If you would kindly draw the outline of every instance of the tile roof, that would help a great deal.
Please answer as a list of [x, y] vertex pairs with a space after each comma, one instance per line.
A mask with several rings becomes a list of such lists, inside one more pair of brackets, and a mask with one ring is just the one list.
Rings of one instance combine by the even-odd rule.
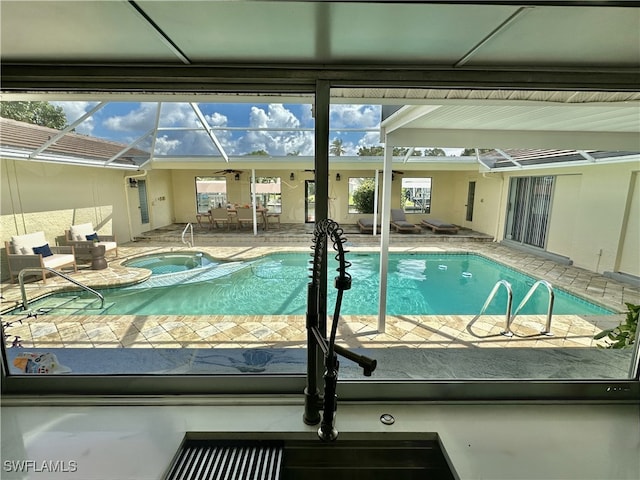
[[[104, 163], [117, 156], [126, 149], [128, 145], [70, 132], [64, 135], [53, 144], [46, 148], [43, 153]], [[59, 130], [4, 118], [0, 118], [0, 146], [23, 150], [30, 153], [39, 148], [54, 137], [59, 134]], [[126, 165], [140, 165], [150, 158], [150, 153], [139, 149], [131, 148], [115, 159], [112, 163]]]

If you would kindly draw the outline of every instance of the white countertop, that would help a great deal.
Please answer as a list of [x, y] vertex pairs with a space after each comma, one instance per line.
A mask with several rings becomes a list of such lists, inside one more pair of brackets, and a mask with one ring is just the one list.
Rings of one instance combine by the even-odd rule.
[[[338, 407], [336, 426], [340, 432], [437, 432], [457, 474], [463, 479], [595, 479], [599, 480], [640, 479], [640, 405], [545, 404], [541, 405], [494, 404], [404, 404], [396, 403], [364, 404], [341, 402]], [[302, 423], [302, 399], [206, 400], [209, 405], [196, 405], [194, 401], [174, 398], [166, 406], [161, 399], [137, 405], [100, 405], [94, 401], [92, 405], [77, 405], [54, 402], [35, 401], [20, 407], [10, 399], [2, 404], [2, 479], [162, 479], [186, 432], [308, 432], [310, 439], [316, 439], [316, 428]], [[395, 416], [395, 423], [389, 427], [379, 421], [383, 412]]]

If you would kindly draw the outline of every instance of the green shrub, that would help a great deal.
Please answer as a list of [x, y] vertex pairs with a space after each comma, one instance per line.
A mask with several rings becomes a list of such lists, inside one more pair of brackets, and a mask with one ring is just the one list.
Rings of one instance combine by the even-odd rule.
[[628, 309], [626, 317], [624, 321], [614, 328], [604, 330], [593, 337], [597, 340], [607, 337], [607, 344], [603, 348], [619, 349], [629, 347], [635, 343], [638, 321], [640, 309], [640, 305], [636, 305], [629, 303], [625, 303]]

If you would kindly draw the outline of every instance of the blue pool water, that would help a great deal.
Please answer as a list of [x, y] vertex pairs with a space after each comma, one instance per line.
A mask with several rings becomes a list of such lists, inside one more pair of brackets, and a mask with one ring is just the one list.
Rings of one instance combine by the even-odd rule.
[[[308, 254], [285, 253], [268, 255], [256, 261], [246, 263], [227, 274], [204, 281], [141, 289], [146, 284], [125, 288], [103, 290], [108, 307], [107, 314], [153, 314], [198, 315], [206, 314], [253, 315], [305, 314], [310, 258]], [[483, 257], [470, 254], [389, 254], [389, 267], [387, 313], [396, 315], [465, 314], [478, 314], [496, 282], [506, 280], [511, 283], [514, 292], [513, 309], [515, 309], [535, 280]], [[341, 314], [377, 315], [379, 255], [349, 253], [347, 258], [352, 264], [348, 271], [353, 276], [352, 288], [345, 292]], [[556, 289], [554, 314], [611, 314], [608, 310]], [[548, 306], [548, 295], [545, 288], [540, 288], [520, 313], [525, 314], [545, 314]], [[485, 313], [490, 314], [505, 314], [506, 293], [501, 289]], [[331, 258], [329, 276], [329, 292], [328, 310], [332, 313], [335, 296], [333, 280], [337, 263]], [[31, 308], [37, 308], [39, 304], [33, 303]]]

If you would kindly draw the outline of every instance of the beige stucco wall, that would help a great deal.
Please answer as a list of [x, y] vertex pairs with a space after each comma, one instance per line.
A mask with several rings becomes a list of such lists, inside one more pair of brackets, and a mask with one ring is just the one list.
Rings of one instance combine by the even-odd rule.
[[[617, 271], [619, 255], [623, 237], [626, 233], [628, 212], [640, 198], [630, 199], [632, 191], [630, 186], [640, 166], [638, 162], [629, 162], [534, 170], [526, 170], [526, 176], [549, 175], [556, 176], [550, 222], [551, 222], [550, 234], [547, 243], [547, 251], [570, 258], [575, 265], [595, 272]], [[519, 172], [504, 172], [506, 187], [502, 192], [503, 205], [508, 197], [508, 182], [512, 176], [525, 176]], [[498, 241], [503, 239], [505, 218], [503, 214], [497, 227]], [[635, 248], [627, 244], [626, 248]], [[640, 248], [636, 243], [635, 249]]]
[[44, 231], [46, 236], [52, 243], [73, 224], [92, 222], [99, 233], [127, 236], [126, 215], [121, 215], [125, 210], [123, 187], [123, 171], [82, 167], [76, 167], [46, 163], [2, 160], [1, 165], [2, 188], [1, 193], [1, 230], [3, 240], [9, 240], [12, 235]]
[[640, 277], [640, 172], [634, 172], [629, 185], [629, 191], [626, 220], [626, 228], [621, 242], [618, 265], [615, 270], [623, 273]]

